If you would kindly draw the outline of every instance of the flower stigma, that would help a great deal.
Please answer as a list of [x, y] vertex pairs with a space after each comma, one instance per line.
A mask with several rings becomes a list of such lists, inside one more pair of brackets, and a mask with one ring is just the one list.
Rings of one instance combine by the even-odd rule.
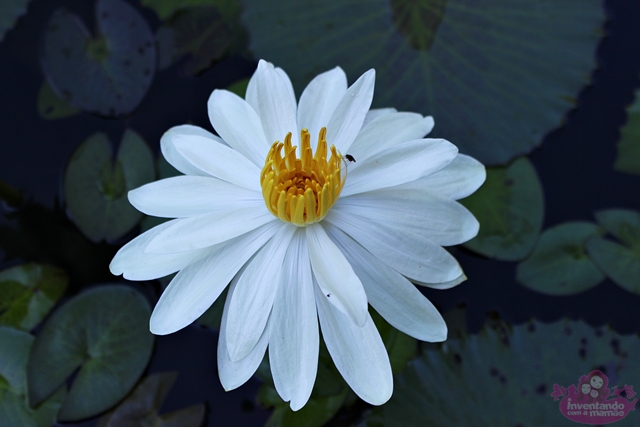
[[346, 167], [342, 168], [343, 157], [332, 144], [330, 148], [331, 156], [327, 161], [328, 148], [326, 138], [326, 128], [324, 127], [319, 131], [317, 148], [314, 156], [310, 143], [310, 135], [307, 129], [301, 129], [301, 141], [300, 158], [297, 157], [297, 147], [291, 144], [291, 132], [286, 135], [284, 142], [276, 141], [271, 147], [260, 175], [263, 199], [270, 212], [281, 220], [301, 227], [315, 223], [323, 219], [338, 198], [346, 181]]

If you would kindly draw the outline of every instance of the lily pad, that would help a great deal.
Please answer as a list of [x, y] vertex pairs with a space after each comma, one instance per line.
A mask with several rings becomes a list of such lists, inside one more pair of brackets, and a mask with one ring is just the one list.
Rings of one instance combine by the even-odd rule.
[[155, 176], [153, 154], [141, 137], [134, 131], [127, 129], [123, 136], [115, 161], [112, 161], [112, 152], [107, 136], [101, 132], [91, 136], [76, 149], [68, 163], [64, 183], [65, 197], [68, 215], [88, 238], [95, 242], [102, 240], [112, 242], [120, 238], [140, 221], [143, 215], [129, 204], [127, 197], [127, 192], [153, 180]]
[[561, 124], [565, 114], [575, 106], [578, 93], [588, 82], [595, 65], [595, 53], [605, 19], [602, 2], [593, 0], [498, 0], [481, 2], [476, 0], [374, 0], [367, 2], [364, 10], [362, 0], [280, 0], [276, 2], [245, 0], [242, 18], [250, 37], [250, 49], [257, 58], [263, 58], [285, 69], [291, 78], [298, 93], [318, 73], [340, 65], [352, 80], [371, 67], [377, 71], [374, 107], [390, 107], [433, 115], [436, 121], [434, 135], [454, 142], [463, 153], [471, 155], [486, 164], [504, 164], [513, 158], [529, 152], [541, 143], [543, 135]]
[[614, 169], [618, 171], [633, 174], [640, 175], [640, 90], [635, 92], [635, 101], [627, 110], [627, 122], [620, 132], [620, 139], [617, 144], [617, 155], [614, 165]]
[[14, 26], [20, 16], [24, 15], [27, 11], [27, 7], [30, 0], [3, 0], [0, 4], [0, 43], [4, 38], [5, 34]]
[[153, 35], [147, 23], [137, 11], [128, 3], [122, 0], [98, 0], [96, 4], [96, 17], [97, 33], [94, 38], [78, 17], [63, 9], [56, 9], [46, 27], [40, 58], [47, 79], [56, 93], [64, 100], [82, 110], [103, 116], [113, 117], [130, 113], [137, 107], [151, 85], [156, 65], [156, 49]]
[[176, 379], [178, 373], [161, 373], [151, 375], [142, 380], [127, 399], [122, 402], [113, 410], [101, 417], [96, 427], [133, 427], [144, 425], [159, 427], [201, 427], [205, 412], [205, 405], [201, 404], [192, 406], [181, 410], [160, 416], [157, 414], [161, 407]]
[[590, 238], [601, 235], [601, 230], [597, 225], [586, 222], [568, 222], [546, 230], [541, 236], [537, 246], [531, 256], [517, 266], [516, 279], [526, 287], [541, 293], [551, 295], [570, 295], [579, 293], [594, 287], [604, 279], [603, 275], [587, 255], [585, 251], [585, 244]]
[[36, 327], [45, 317], [64, 293], [67, 287], [68, 279], [64, 271], [52, 266], [37, 264], [26, 264], [13, 267], [0, 272], [0, 325], [6, 325], [28, 331]]
[[80, 111], [58, 96], [47, 81], [45, 80], [40, 88], [38, 96], [38, 112], [43, 119], [56, 119], [69, 117], [76, 114]]
[[29, 408], [26, 398], [26, 368], [28, 355], [34, 339], [29, 333], [6, 327], [0, 327], [0, 378], [0, 427], [49, 427], [55, 422], [55, 418], [65, 396], [65, 391], [61, 390], [49, 398], [36, 409]]
[[144, 370], [150, 358], [154, 339], [148, 328], [148, 321], [151, 311], [148, 303], [143, 296], [130, 287], [111, 285], [94, 288], [78, 295], [55, 312], [45, 323], [31, 349], [27, 371], [29, 401], [32, 406], [36, 406], [65, 384], [69, 376], [79, 369], [58, 416], [58, 421], [67, 422], [81, 420], [98, 414], [110, 408], [123, 398], [132, 389]]
[[[556, 384], [566, 387], [577, 383], [580, 377], [596, 369], [608, 376], [609, 387], [633, 384], [640, 375], [639, 364], [632, 362], [640, 356], [640, 341], [637, 335], [621, 336], [607, 327], [593, 328], [583, 322], [562, 320], [551, 324], [537, 322], [511, 327], [501, 324], [494, 328], [486, 326], [476, 335], [450, 339], [435, 350], [428, 350], [421, 356], [410, 363], [406, 371], [396, 377], [394, 393], [389, 402], [366, 415], [363, 425], [392, 427], [435, 426], [538, 426], [571, 427], [577, 424], [564, 418], [558, 404], [551, 395]], [[619, 425], [633, 425], [629, 419]]]
[[601, 226], [620, 241], [619, 243], [600, 237], [594, 237], [587, 242], [587, 252], [593, 261], [608, 278], [623, 288], [635, 294], [640, 294], [640, 213], [623, 209], [611, 209], [596, 213], [596, 218]]
[[544, 203], [542, 187], [534, 168], [525, 156], [516, 160], [510, 166], [488, 168], [486, 181], [480, 189], [467, 198], [459, 201], [473, 213], [480, 223], [480, 229], [477, 236], [463, 245], [469, 249], [487, 257], [507, 261], [516, 261], [525, 258], [533, 249], [540, 233], [544, 212]]

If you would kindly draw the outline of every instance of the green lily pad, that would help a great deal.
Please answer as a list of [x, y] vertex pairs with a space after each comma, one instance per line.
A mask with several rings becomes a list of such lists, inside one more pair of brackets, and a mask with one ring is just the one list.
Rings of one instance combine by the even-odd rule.
[[58, 9], [54, 12], [47, 25], [40, 58], [47, 79], [58, 96], [81, 110], [104, 116], [113, 117], [130, 113], [137, 107], [151, 85], [156, 65], [156, 49], [153, 35], [146, 21], [129, 3], [122, 0], [98, 0], [96, 4], [96, 19], [97, 33], [94, 38], [78, 17], [63, 9]]
[[527, 153], [540, 144], [544, 135], [561, 124], [565, 114], [576, 105], [576, 97], [595, 67], [595, 53], [605, 19], [602, 3], [598, 1], [570, 0], [499, 0], [482, 2], [474, 0], [372, 0], [363, 5], [362, 0], [280, 0], [276, 2], [245, 0], [242, 18], [250, 37], [250, 49], [256, 58], [263, 58], [285, 69], [291, 78], [298, 93], [318, 73], [340, 65], [352, 80], [370, 68], [376, 68], [376, 91], [373, 107], [390, 107], [433, 115], [436, 125], [433, 135], [453, 141], [463, 153], [471, 155], [486, 164], [504, 164], [513, 158]]
[[0, 325], [5, 325], [28, 331], [36, 327], [45, 317], [64, 293], [67, 287], [68, 279], [64, 271], [52, 266], [37, 264], [24, 264], [0, 272]]
[[26, 398], [26, 368], [29, 352], [34, 339], [29, 333], [6, 327], [0, 327], [0, 377], [0, 427], [50, 427], [55, 421], [56, 415], [61, 406], [65, 396], [65, 390], [60, 390], [44, 402], [36, 409], [29, 408]]
[[601, 234], [601, 230], [597, 225], [586, 222], [568, 222], [546, 230], [541, 236], [537, 246], [531, 256], [517, 266], [516, 278], [522, 285], [538, 292], [550, 295], [570, 295], [580, 293], [597, 285], [605, 278], [585, 252], [585, 244], [591, 238]]
[[595, 215], [600, 225], [621, 242], [619, 243], [600, 237], [595, 237], [589, 240], [586, 247], [589, 256], [602, 272], [616, 284], [633, 293], [640, 294], [640, 216], [638, 212], [622, 209], [612, 209], [598, 212]]
[[32, 406], [36, 406], [65, 384], [69, 376], [79, 369], [58, 416], [59, 421], [68, 422], [88, 418], [109, 409], [129, 393], [143, 372], [150, 358], [154, 340], [148, 328], [148, 321], [151, 311], [148, 303], [143, 296], [130, 287], [111, 285], [91, 289], [77, 296], [56, 311], [45, 323], [31, 349], [27, 371], [29, 401]]
[[160, 373], [151, 375], [142, 380], [127, 399], [122, 402], [113, 410], [101, 417], [98, 422], [97, 427], [114, 427], [146, 425], [160, 427], [201, 427], [205, 412], [205, 405], [201, 404], [192, 406], [181, 410], [159, 416], [158, 412], [167, 396], [177, 377], [177, 373]]
[[95, 242], [105, 239], [108, 243], [119, 239], [140, 221], [142, 214], [130, 205], [126, 196], [127, 192], [153, 180], [155, 173], [151, 150], [136, 132], [127, 129], [124, 134], [115, 161], [112, 161], [112, 152], [107, 136], [101, 132], [91, 136], [76, 149], [68, 163], [64, 183], [65, 200], [69, 216], [89, 239]]
[[614, 166], [616, 171], [640, 175], [640, 90], [635, 92], [635, 101], [627, 110], [627, 122], [622, 128], [620, 132], [620, 139], [617, 144], [617, 154]]
[[20, 16], [26, 14], [28, 4], [31, 0], [3, 0], [0, 4], [0, 43], [4, 38], [5, 34], [14, 26]]
[[521, 157], [506, 167], [487, 168], [487, 178], [482, 187], [472, 195], [460, 202], [473, 213], [480, 223], [480, 229], [477, 236], [463, 245], [469, 249], [487, 257], [507, 261], [516, 261], [525, 258], [533, 249], [540, 233], [544, 212], [544, 203], [542, 187], [533, 166], [526, 157]]
[[56, 119], [69, 117], [76, 114], [80, 111], [58, 96], [47, 81], [45, 80], [40, 88], [38, 96], [38, 112], [43, 119]]
[[[495, 328], [486, 326], [476, 335], [450, 339], [437, 349], [425, 351], [423, 355], [411, 362], [406, 371], [395, 378], [394, 394], [388, 403], [374, 409], [366, 415], [363, 425], [371, 427], [453, 426], [537, 426], [572, 427], [577, 423], [565, 419], [552, 395], [555, 383], [566, 388], [577, 383], [580, 377], [598, 368], [608, 377], [610, 387], [634, 384], [640, 376], [639, 364], [632, 362], [640, 356], [640, 341], [637, 335], [622, 336], [607, 328], [593, 328], [582, 322], [563, 320], [550, 324], [537, 322], [511, 327], [502, 324]], [[629, 414], [628, 419], [620, 422], [621, 426], [637, 425], [637, 414]]]

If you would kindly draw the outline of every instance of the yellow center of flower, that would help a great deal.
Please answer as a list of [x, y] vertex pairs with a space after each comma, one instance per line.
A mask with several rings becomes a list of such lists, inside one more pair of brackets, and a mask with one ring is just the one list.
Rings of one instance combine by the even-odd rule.
[[327, 161], [326, 127], [320, 130], [315, 156], [311, 150], [309, 133], [306, 128], [301, 131], [301, 141], [300, 158], [297, 157], [297, 147], [291, 144], [291, 133], [287, 134], [283, 143], [276, 141], [272, 146], [266, 158], [264, 167], [261, 172], [260, 180], [265, 204], [271, 213], [283, 221], [292, 223], [297, 226], [306, 226], [322, 220], [338, 198], [346, 180], [346, 170], [343, 166], [342, 156], [333, 145], [330, 147], [331, 155]]

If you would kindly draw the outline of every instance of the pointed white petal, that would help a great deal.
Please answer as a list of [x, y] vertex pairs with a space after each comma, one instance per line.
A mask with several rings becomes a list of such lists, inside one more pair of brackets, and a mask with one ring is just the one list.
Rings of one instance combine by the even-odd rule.
[[367, 112], [371, 104], [373, 97], [375, 78], [375, 70], [371, 69], [363, 74], [347, 91], [335, 109], [329, 120], [327, 127], [327, 143], [334, 146], [342, 153], [347, 153], [351, 145], [362, 127]]
[[340, 102], [347, 90], [347, 79], [345, 73], [340, 67], [336, 67], [317, 76], [308, 84], [301, 95], [298, 110], [298, 124], [300, 129], [307, 128], [310, 134], [312, 148], [315, 150], [317, 143], [317, 139], [320, 129], [327, 126], [332, 115], [339, 102]]
[[[291, 91], [288, 84], [272, 65], [261, 59], [254, 75], [255, 81], [255, 88], [257, 99], [256, 111], [260, 118], [266, 139], [270, 145], [277, 141], [283, 141], [288, 132], [292, 132], [292, 145], [299, 145], [299, 134], [296, 117], [296, 108], [295, 97], [292, 101]], [[262, 161], [264, 164], [264, 157]]]
[[267, 209], [263, 201], [258, 200], [254, 201], [247, 201], [239, 208], [213, 212], [206, 214], [180, 219], [154, 237], [144, 251], [148, 253], [174, 253], [204, 248], [223, 242], [246, 233], [262, 225], [278, 220]]
[[148, 254], [143, 251], [151, 240], [161, 232], [177, 221], [169, 221], [153, 228], [135, 238], [121, 248], [117, 253], [111, 262], [109, 267], [112, 274], [117, 275], [123, 274], [123, 277], [129, 280], [151, 280], [166, 276], [180, 270], [195, 261], [209, 254], [211, 250], [208, 248], [175, 254]]
[[[398, 111], [394, 108], [381, 108], [377, 109], [370, 109], [367, 113], [364, 120], [362, 127], [363, 130], [373, 119], [374, 119], [380, 116], [388, 114], [397, 112]], [[416, 138], [411, 138], [414, 139]]]
[[484, 182], [486, 178], [486, 172], [485, 168], [481, 163], [469, 156], [458, 154], [454, 160], [444, 168], [433, 174], [415, 181], [401, 185], [395, 188], [410, 189], [414, 189], [439, 194], [457, 200], [467, 197], [476, 191]]
[[402, 230], [430, 240], [442, 246], [450, 246], [460, 244], [469, 240], [477, 235], [479, 228], [479, 224], [475, 217], [461, 204], [448, 198], [422, 190], [410, 189], [401, 189], [393, 187], [340, 198], [333, 208], [341, 211], [346, 215], [353, 215], [371, 220], [375, 228], [394, 234]]
[[319, 285], [325, 299], [349, 316], [356, 325], [361, 326], [365, 323], [367, 314], [367, 298], [361, 283], [342, 253], [329, 238], [320, 224], [313, 224], [305, 228], [313, 274]]
[[225, 144], [222, 139], [199, 127], [191, 125], [182, 125], [173, 127], [164, 133], [160, 140], [161, 151], [166, 161], [183, 174], [190, 175], [200, 175], [205, 176], [206, 174], [194, 166], [180, 155], [175, 148], [174, 141], [175, 137], [187, 138], [191, 136], [197, 136], [209, 139], [209, 140]]
[[290, 401], [291, 410], [297, 411], [305, 405], [311, 394], [317, 373], [319, 350], [319, 334], [311, 268], [305, 234], [303, 230], [298, 230], [291, 243], [285, 258], [277, 296], [272, 311], [269, 328], [269, 359], [276, 390], [285, 401]]
[[177, 274], [164, 291], [154, 309], [150, 321], [150, 329], [153, 334], [164, 335], [172, 333], [185, 327], [201, 316], [213, 303], [238, 271], [250, 257], [274, 235], [276, 228], [274, 224], [269, 224], [252, 232], [214, 247], [211, 254], [189, 265]]
[[128, 192], [128, 198], [131, 204], [140, 211], [148, 215], [168, 218], [185, 217], [204, 214], [216, 211], [241, 208], [249, 202], [256, 202], [263, 199], [261, 194], [215, 178], [188, 175], [168, 178], [150, 183]]
[[336, 204], [329, 212], [325, 220], [339, 228], [379, 259], [390, 267], [412, 280], [431, 283], [447, 282], [457, 278], [463, 273], [455, 258], [439, 245], [427, 239], [408, 230], [396, 229], [392, 232], [387, 228], [381, 229], [372, 221], [341, 209]]
[[382, 115], [379, 115], [366, 125], [362, 129], [349, 149], [349, 153], [358, 161], [354, 164], [352, 164], [350, 169], [354, 170], [367, 159], [383, 151], [402, 143], [423, 138], [428, 134], [433, 127], [433, 118], [410, 112], [395, 112]]
[[424, 286], [439, 290], [445, 290], [454, 287], [467, 280], [466, 276], [463, 272], [460, 276], [453, 280], [447, 282], [437, 283], [432, 283], [422, 282], [415, 280], [412, 282], [420, 286]]
[[215, 130], [224, 140], [228, 145], [254, 163], [257, 167], [262, 168], [269, 149], [273, 142], [269, 142], [264, 134], [258, 114], [245, 100], [228, 91], [218, 89], [213, 91], [208, 101], [208, 108], [209, 118]]
[[291, 81], [287, 73], [282, 68], [278, 67], [275, 68], [275, 69], [277, 73], [281, 78], [287, 88], [291, 102], [296, 110], [296, 116], [297, 114], [297, 102], [294, 89]]
[[337, 368], [348, 384], [359, 397], [373, 405], [382, 405], [391, 397], [393, 390], [393, 379], [389, 359], [383, 342], [368, 312], [365, 323], [361, 328], [351, 322], [348, 317], [338, 310], [324, 298], [316, 285], [316, 300], [322, 333], [326, 345]]
[[242, 360], [235, 362], [230, 359], [226, 344], [227, 340], [226, 330], [226, 326], [229, 310], [229, 302], [234, 292], [239, 277], [242, 272], [240, 271], [230, 286], [223, 313], [222, 318], [218, 343], [217, 356], [218, 372], [221, 384], [226, 391], [232, 390], [241, 386], [254, 375], [264, 357], [269, 340], [269, 327], [265, 328], [260, 338], [257, 343], [248, 355]]
[[258, 341], [263, 332], [277, 293], [284, 258], [296, 227], [290, 224], [280, 223], [278, 230], [271, 240], [256, 254], [240, 277], [233, 296], [230, 301], [229, 312], [227, 319], [227, 347], [231, 361], [237, 361], [246, 357], [251, 351]]
[[260, 169], [243, 155], [226, 145], [215, 142], [203, 137], [195, 136], [186, 137], [182, 136], [178, 136], [174, 138], [174, 145], [179, 154], [194, 166], [209, 175], [223, 180], [244, 188], [260, 192], [261, 188], [259, 183]]
[[436, 172], [448, 165], [456, 156], [458, 151], [456, 146], [445, 140], [437, 139], [422, 139], [401, 143], [389, 148], [361, 162], [358, 167], [348, 170], [346, 183], [340, 197], [395, 186], [413, 181]]
[[447, 326], [440, 314], [430, 301], [419, 292], [411, 282], [391, 268], [387, 266], [337, 228], [329, 226], [327, 232], [341, 249], [361, 280], [367, 294], [369, 302], [379, 314], [383, 316], [393, 327], [417, 339], [432, 342], [440, 342], [446, 340], [447, 334]]

